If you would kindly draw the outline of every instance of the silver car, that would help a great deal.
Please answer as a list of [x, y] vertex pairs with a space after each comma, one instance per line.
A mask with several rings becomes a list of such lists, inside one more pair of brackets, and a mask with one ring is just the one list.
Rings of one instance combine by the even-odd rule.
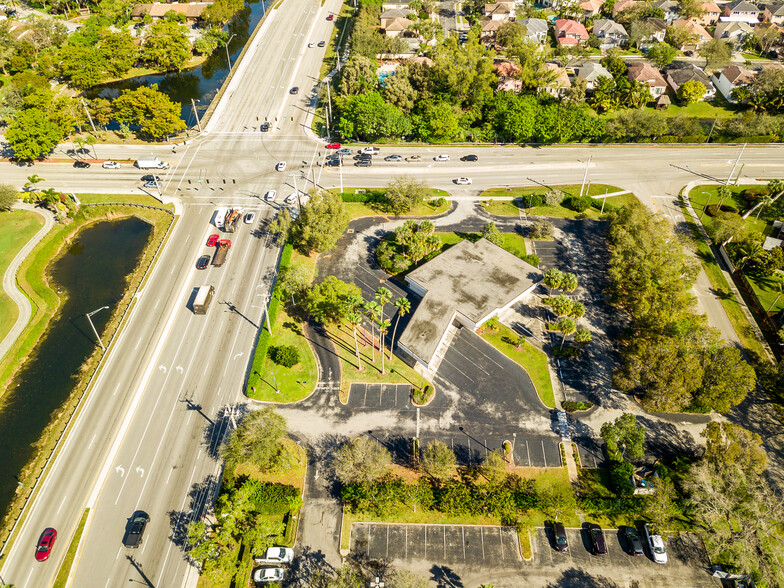
[[287, 563], [292, 561], [294, 556], [293, 548], [285, 547], [273, 546], [275, 547], [269, 547], [263, 556], [256, 556], [253, 558], [255, 563]]

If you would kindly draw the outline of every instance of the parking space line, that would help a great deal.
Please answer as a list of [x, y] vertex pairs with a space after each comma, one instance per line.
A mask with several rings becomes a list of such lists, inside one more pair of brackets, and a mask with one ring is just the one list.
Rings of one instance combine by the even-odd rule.
[[424, 543], [425, 551], [424, 558], [426, 561], [427, 557], [427, 525], [425, 525], [425, 539]]
[[446, 532], [445, 534], [446, 529], [446, 525], [445, 525], [441, 528], [443, 528], [443, 557], [445, 561], [446, 559]]
[[405, 555], [407, 559], [407, 533], [408, 527], [407, 525], [403, 528], [405, 528]]
[[480, 534], [482, 551], [483, 561], [485, 558], [484, 544], [483, 537], [483, 527], [480, 526]]
[[364, 388], [363, 407], [367, 406], [367, 395], [368, 385], [366, 384], [365, 383]]
[[543, 467], [547, 467], [546, 456], [543, 440], [541, 440], [541, 444], [542, 448], [544, 462], [545, 466]]
[[381, 407], [383, 406], [383, 400], [384, 384], [380, 385], [379, 394], [379, 401], [378, 406]]
[[386, 530], [387, 528], [386, 547], [386, 557], [388, 560], [389, 556], [388, 552], [389, 550], [389, 533], [390, 525], [387, 525]]
[[463, 526], [461, 526], [462, 536], [462, 544], [463, 548], [464, 562], [466, 558], [465, 545], [465, 527]]
[[500, 527], [499, 528], [499, 537], [501, 545], [501, 550], [502, 560], [505, 559], [503, 544], [503, 540], [502, 531]]
[[530, 468], [532, 464], [530, 456], [530, 450], [527, 439], [525, 442], [528, 459], [528, 465]]

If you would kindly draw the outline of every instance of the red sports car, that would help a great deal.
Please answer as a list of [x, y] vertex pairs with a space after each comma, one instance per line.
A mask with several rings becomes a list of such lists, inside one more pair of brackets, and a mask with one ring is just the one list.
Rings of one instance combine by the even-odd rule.
[[57, 536], [57, 531], [52, 528], [46, 528], [38, 540], [36, 548], [35, 557], [37, 561], [41, 562], [46, 561], [49, 557], [54, 543]]
[[334, 20], [334, 16], [333, 14], [329, 14], [326, 20], [328, 21], [332, 21]]
[[327, 144], [326, 148], [329, 149], [339, 149], [341, 148], [341, 144], [336, 142], [331, 143]]
[[217, 234], [213, 234], [208, 238], [207, 245], [209, 247], [213, 247], [217, 244], [219, 239], [219, 235]]

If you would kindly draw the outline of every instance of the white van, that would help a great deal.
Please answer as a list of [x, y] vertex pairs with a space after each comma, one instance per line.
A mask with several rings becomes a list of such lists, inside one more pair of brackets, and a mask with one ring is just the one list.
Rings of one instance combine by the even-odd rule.
[[213, 218], [213, 223], [215, 227], [222, 230], [224, 226], [225, 219], [228, 212], [228, 208], [221, 207], [217, 209]]

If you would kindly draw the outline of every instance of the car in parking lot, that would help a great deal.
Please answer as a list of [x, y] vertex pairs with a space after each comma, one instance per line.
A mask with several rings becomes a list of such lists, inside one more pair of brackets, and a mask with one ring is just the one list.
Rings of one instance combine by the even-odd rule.
[[406, 157], [405, 161], [406, 160], [408, 162], [418, 162], [422, 161], [422, 160], [421, 156], [417, 155], [413, 155], [413, 156]]
[[291, 88], [290, 93], [290, 94], [294, 95], [298, 94], [299, 90], [299, 87], [295, 86]]
[[211, 259], [211, 255], [203, 255], [197, 260], [196, 267], [197, 269], [202, 270], [207, 268], [209, 264]]
[[341, 149], [341, 144], [337, 142], [332, 142], [326, 145], [326, 149], [333, 149], [337, 150]]
[[86, 161], [78, 160], [74, 162], [73, 167], [83, 169], [89, 168], [92, 165]]
[[53, 528], [46, 528], [40, 536], [36, 546], [35, 559], [40, 562], [46, 561], [49, 557], [57, 536], [57, 531]]
[[278, 162], [275, 167], [276, 171], [282, 172], [285, 171], [286, 167], [286, 162], [284, 161], [280, 161], [282, 162]]
[[471, 178], [463, 177], [459, 177], [454, 180], [454, 182], [458, 185], [468, 185], [472, 184], [472, 182]]
[[141, 179], [143, 181], [147, 181], [160, 182], [161, 180], [160, 176], [149, 174], [142, 176]]
[[449, 155], [445, 154], [440, 154], [433, 158], [435, 160], [433, 161], [442, 162], [449, 161], [450, 159]]
[[212, 247], [216, 246], [220, 238], [218, 234], [213, 234], [208, 238], [206, 246], [211, 247]]
[[130, 519], [129, 524], [123, 543], [126, 548], [137, 548], [141, 545], [146, 527], [150, 518], [148, 514], [142, 511], [137, 511]]
[[637, 531], [634, 527], [626, 526], [622, 532], [629, 554], [635, 556], [641, 556], [644, 554], [643, 549], [642, 542]]
[[118, 162], [114, 161], [106, 161], [102, 163], [102, 168], [107, 169], [120, 169], [121, 165]]
[[321, 41], [318, 43], [318, 47], [322, 48], [325, 47], [325, 41]]
[[471, 154], [472, 155], [468, 155], [461, 157], [461, 161], [468, 162], [474, 162], [478, 161], [478, 156]]
[[389, 155], [384, 158], [384, 161], [393, 162], [398, 162], [403, 160], [402, 156], [398, 155]]
[[358, 152], [358, 153], [363, 154], [368, 154], [372, 155], [379, 154], [380, 152], [380, 148], [372, 146], [362, 147]]
[[357, 167], [369, 167], [372, 165], [372, 161], [368, 159], [362, 159], [358, 161], [356, 161], [354, 165]]
[[286, 547], [272, 546], [267, 549], [264, 555], [260, 556], [254, 556], [254, 563], [287, 563], [292, 561], [294, 556], [294, 552], [292, 548]]
[[269, 567], [265, 568], [257, 568], [253, 573], [252, 577], [254, 582], [258, 585], [275, 582], [280, 582], [283, 578], [285, 571], [283, 568], [272, 568]]
[[297, 199], [297, 194], [295, 193], [291, 193], [291, 194], [287, 196], [284, 200], [285, 203], [290, 205], [295, 203]]
[[338, 150], [337, 153], [343, 155], [351, 155], [353, 154], [353, 150], [350, 148], [342, 148]]
[[143, 184], [143, 187], [148, 188], [156, 188], [159, 186], [158, 182], [154, 181], [148, 181]]
[[252, 211], [245, 214], [244, 221], [245, 224], [250, 224], [254, 222], [256, 216], [255, 212]]
[[270, 124], [269, 122], [265, 122], [261, 124], [260, 129], [261, 132], [268, 132], [270, 128]]
[[555, 547], [557, 551], [564, 552], [568, 551], [568, 543], [565, 529], [564, 525], [560, 522], [555, 522], [553, 525], [553, 530]]
[[596, 555], [603, 556], [608, 553], [605, 537], [600, 526], [596, 524], [589, 524], [587, 530], [590, 538], [592, 554]]
[[654, 562], [660, 564], [666, 564], [668, 560], [667, 554], [662, 537], [658, 533], [654, 527], [648, 523], [645, 523], [643, 529], [644, 534], [650, 550]]
[[270, 190], [264, 195], [264, 200], [268, 202], [274, 202], [276, 198], [277, 194], [276, 190]]

